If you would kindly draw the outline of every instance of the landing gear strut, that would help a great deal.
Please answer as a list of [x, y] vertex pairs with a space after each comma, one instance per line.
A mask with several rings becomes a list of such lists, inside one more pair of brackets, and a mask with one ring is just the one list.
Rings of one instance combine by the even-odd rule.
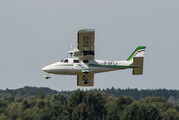
[[89, 80], [88, 81], [87, 74], [93, 70], [89, 69], [83, 68], [85, 69], [80, 70], [85, 74], [83, 74], [83, 78], [82, 82], [85, 84], [89, 84], [87, 83], [91, 82], [93, 81]]
[[81, 81], [85, 84], [87, 84], [93, 81], [87, 79], [87, 74], [84, 74], [83, 76], [83, 80]]
[[89, 83], [87, 81], [87, 74], [86, 72], [83, 76], [83, 78], [82, 82], [85, 84]]

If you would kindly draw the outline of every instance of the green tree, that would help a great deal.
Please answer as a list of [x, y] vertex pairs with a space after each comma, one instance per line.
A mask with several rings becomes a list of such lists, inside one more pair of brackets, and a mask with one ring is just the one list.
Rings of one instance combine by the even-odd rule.
[[168, 109], [164, 112], [162, 114], [162, 120], [179, 120], [179, 112], [175, 109], [170, 108]]
[[[106, 114], [106, 110], [105, 106], [106, 102], [106, 94], [98, 92], [85, 92], [82, 90], [83, 91], [78, 90], [76, 91], [75, 91], [73, 95], [72, 94], [70, 98], [69, 99], [68, 109], [69, 117], [70, 119], [74, 118], [74, 116], [78, 116], [75, 114], [80, 113], [81, 113], [80, 110], [84, 108], [86, 109], [84, 110], [88, 110], [89, 118], [87, 119], [102, 119], [103, 114]], [[78, 112], [74, 112], [77, 108], [78, 110]], [[73, 114], [73, 117], [72, 115]]]
[[46, 96], [46, 95], [41, 89], [36, 96], [36, 97], [40, 99], [44, 99]]
[[121, 116], [121, 120], [161, 120], [160, 111], [156, 108], [149, 104], [140, 104], [134, 103], [130, 105], [125, 109], [125, 110]]
[[66, 104], [67, 103], [66, 99], [65, 99], [63, 94], [59, 93], [58, 94], [52, 95], [51, 100], [51, 102], [53, 105], [58, 104]]
[[108, 103], [106, 107], [107, 107], [108, 115], [107, 113], [108, 118], [106, 119], [111, 120], [119, 120], [121, 115], [123, 111], [129, 104], [133, 103], [133, 100], [130, 98], [123, 96], [121, 96], [117, 98], [113, 98], [112, 94], [110, 97], [110, 99], [111, 99]]
[[106, 100], [106, 94], [102, 93], [101, 93], [97, 91], [98, 92], [91, 92], [86, 94], [83, 101], [89, 108], [90, 110], [90, 118], [93, 119], [102, 119], [103, 114], [106, 114], [106, 106], [105, 108]]
[[80, 103], [80, 104], [77, 105], [79, 106], [76, 106], [72, 113], [72, 120], [93, 120], [90, 118], [91, 112], [91, 111], [89, 107], [84, 103]]

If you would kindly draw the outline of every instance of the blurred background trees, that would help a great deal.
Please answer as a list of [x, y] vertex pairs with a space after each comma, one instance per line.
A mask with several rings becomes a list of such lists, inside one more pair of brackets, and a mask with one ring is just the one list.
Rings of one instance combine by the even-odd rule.
[[[154, 97], [150, 96], [137, 100], [132, 96], [127, 96], [121, 95], [116, 98], [117, 94], [121, 94], [121, 90], [112, 88], [113, 89], [107, 89], [108, 93], [104, 90], [99, 90], [95, 89], [95, 90], [84, 91], [79, 89], [70, 93], [69, 95], [58, 92], [55, 94], [47, 94], [52, 92], [45, 91], [40, 90], [37, 94], [30, 97], [26, 97], [22, 96], [16, 97], [8, 93], [3, 95], [0, 100], [0, 120], [145, 120], [179, 120], [179, 110], [178, 99], [171, 95], [168, 100], [164, 97]], [[132, 93], [135, 97], [138, 93], [134, 92], [140, 92], [136, 89], [126, 89], [126, 94], [131, 95]], [[14, 91], [8, 90], [12, 93]], [[164, 94], [166, 91], [164, 89]], [[109, 92], [112, 91], [112, 93]], [[131, 91], [131, 93], [128, 92]]]

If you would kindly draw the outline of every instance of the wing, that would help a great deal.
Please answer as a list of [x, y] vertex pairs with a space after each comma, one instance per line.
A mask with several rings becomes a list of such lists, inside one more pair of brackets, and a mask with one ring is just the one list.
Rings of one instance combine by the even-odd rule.
[[94, 39], [95, 33], [95, 29], [81, 29], [83, 30], [79, 30], [78, 33], [78, 43], [77, 47], [79, 51], [83, 51], [83, 56], [80, 56], [80, 59], [94, 59], [94, 50], [95, 48], [94, 43], [95, 37]]
[[83, 75], [77, 75], [77, 85], [80, 86], [94, 86], [94, 74], [92, 74], [88, 73], [86, 78], [90, 81], [88, 82], [90, 83], [84, 84], [84, 80], [85, 76]]

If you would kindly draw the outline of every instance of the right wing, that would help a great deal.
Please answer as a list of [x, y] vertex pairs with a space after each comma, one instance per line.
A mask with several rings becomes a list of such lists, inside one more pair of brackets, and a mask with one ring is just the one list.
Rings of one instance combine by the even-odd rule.
[[95, 36], [94, 38], [95, 34], [95, 30], [93, 29], [81, 29], [83, 30], [79, 30], [78, 33], [78, 43], [77, 47], [79, 51], [83, 51], [83, 56], [80, 57], [80, 59], [94, 59], [94, 42]]
[[77, 75], [77, 85], [80, 86], [94, 86], [94, 74], [92, 74], [88, 73], [87, 75], [87, 79], [91, 81], [92, 82], [90, 82], [86, 84], [83, 83], [85, 78], [85, 76], [83, 75]]

